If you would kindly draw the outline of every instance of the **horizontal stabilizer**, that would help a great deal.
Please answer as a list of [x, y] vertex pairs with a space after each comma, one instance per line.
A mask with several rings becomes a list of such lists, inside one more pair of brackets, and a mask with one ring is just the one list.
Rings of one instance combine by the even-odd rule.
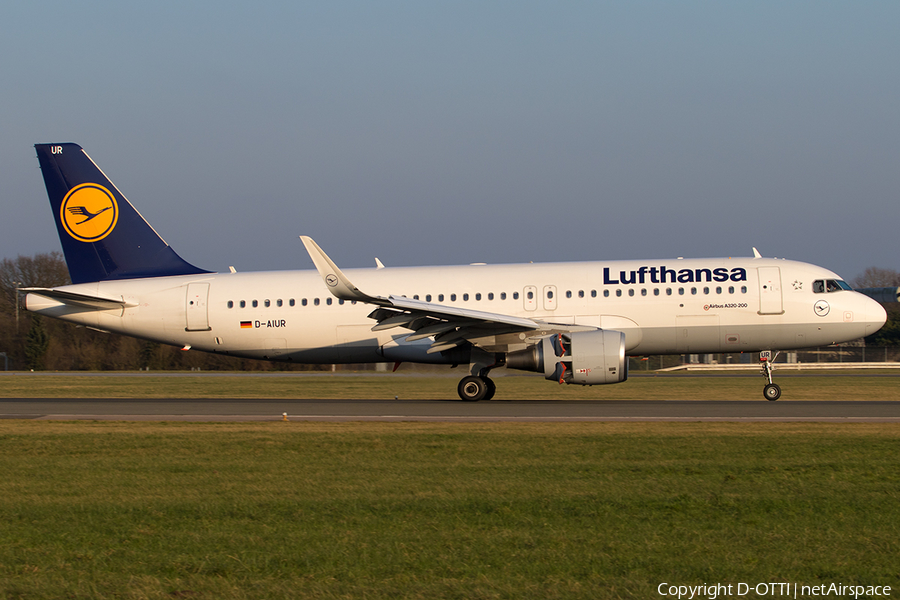
[[56, 289], [50, 288], [20, 288], [20, 291], [41, 296], [52, 299], [64, 304], [100, 310], [119, 309], [136, 306], [136, 304], [130, 303], [121, 298], [118, 299], [84, 294]]

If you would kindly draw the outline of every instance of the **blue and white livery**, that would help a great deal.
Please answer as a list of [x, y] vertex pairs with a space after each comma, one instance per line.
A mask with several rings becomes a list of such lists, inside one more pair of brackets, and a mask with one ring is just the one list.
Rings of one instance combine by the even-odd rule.
[[500, 367], [539, 372], [553, 382], [588, 385], [625, 382], [628, 355], [762, 351], [766, 399], [776, 400], [782, 392], [771, 380], [770, 352], [843, 342], [870, 335], [883, 326], [887, 315], [879, 303], [850, 289], [835, 273], [810, 264], [762, 257], [383, 268], [341, 270], [310, 237], [301, 237], [316, 270], [217, 274], [193, 266], [175, 253], [77, 144], [61, 143], [35, 145], [72, 283], [64, 287], [27, 289], [27, 310], [89, 327], [196, 350], [267, 360], [306, 363], [346, 363], [411, 362], [468, 366], [468, 375], [457, 385], [460, 398], [471, 401], [492, 398], [496, 388], [488, 373]]

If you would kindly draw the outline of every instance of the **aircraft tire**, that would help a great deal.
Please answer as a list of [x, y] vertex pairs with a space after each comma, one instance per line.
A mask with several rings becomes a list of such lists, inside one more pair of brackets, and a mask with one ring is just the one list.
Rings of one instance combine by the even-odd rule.
[[770, 401], [774, 401], [778, 400], [781, 396], [782, 392], [780, 387], [776, 384], [772, 383], [773, 384], [767, 384], [764, 388], [763, 394], [766, 399]]
[[484, 400], [491, 400], [494, 396], [496, 392], [496, 385], [491, 379], [487, 377], [483, 377], [483, 381], [484, 380], [487, 387], [487, 391], [483, 399]]
[[484, 378], [473, 376], [467, 376], [460, 381], [458, 387], [458, 393], [460, 398], [464, 401], [475, 402], [484, 399], [488, 392], [488, 386]]

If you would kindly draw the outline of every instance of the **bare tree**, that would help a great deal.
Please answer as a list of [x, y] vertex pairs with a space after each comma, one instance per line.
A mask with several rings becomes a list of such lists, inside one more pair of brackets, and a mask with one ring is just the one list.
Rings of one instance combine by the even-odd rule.
[[851, 283], [854, 288], [871, 288], [900, 286], [900, 272], [894, 270], [875, 267], [868, 267], [862, 274], [854, 278]]
[[31, 257], [19, 255], [16, 259], [3, 258], [0, 262], [0, 310], [7, 313], [14, 311], [16, 289], [23, 287], [51, 287], [65, 285], [70, 282], [68, 271], [62, 255], [58, 250], [48, 253], [39, 253]]

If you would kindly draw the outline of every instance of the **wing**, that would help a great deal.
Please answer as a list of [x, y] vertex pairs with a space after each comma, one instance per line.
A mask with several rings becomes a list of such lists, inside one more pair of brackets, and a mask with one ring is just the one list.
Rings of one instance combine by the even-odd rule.
[[313, 240], [306, 236], [300, 236], [316, 267], [332, 294], [339, 299], [367, 303], [378, 307], [368, 316], [378, 322], [371, 330], [378, 331], [400, 327], [414, 331], [405, 339], [410, 342], [434, 336], [434, 342], [428, 350], [429, 354], [448, 350], [468, 342], [490, 351], [506, 351], [512, 346], [525, 347], [525, 339], [560, 332], [591, 330], [596, 328], [567, 325], [557, 325], [543, 321], [431, 303], [399, 296], [371, 296], [359, 290]]

